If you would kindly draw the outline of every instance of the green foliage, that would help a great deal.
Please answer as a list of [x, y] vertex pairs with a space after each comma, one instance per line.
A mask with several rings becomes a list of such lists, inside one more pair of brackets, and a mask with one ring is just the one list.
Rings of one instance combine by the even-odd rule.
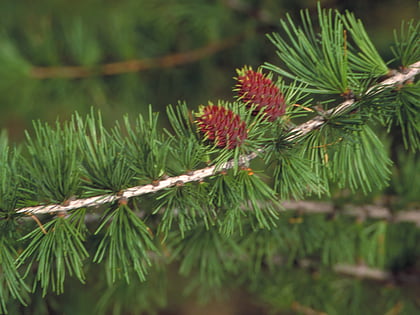
[[218, 217], [219, 231], [226, 236], [230, 236], [238, 232], [242, 235], [242, 226], [246, 217], [250, 215], [250, 213], [241, 208], [240, 184], [237, 177], [233, 176], [216, 176], [213, 180], [211, 189], [209, 195], [211, 196], [212, 202], [218, 211]]
[[377, 235], [379, 236], [378, 240], [381, 241], [381, 249], [383, 252], [383, 260], [381, 263], [386, 266], [390, 270], [395, 271], [404, 268], [410, 269], [414, 267], [420, 254], [420, 245], [418, 241], [420, 234], [420, 230], [412, 225], [413, 224], [403, 223], [398, 226], [386, 225], [386, 223], [382, 221], [382, 231], [386, 231], [385, 237], [382, 235]]
[[28, 194], [28, 199], [34, 199], [39, 202], [62, 202], [77, 194], [80, 180], [80, 169], [77, 162], [78, 146], [75, 140], [76, 134], [75, 129], [69, 124], [65, 124], [62, 128], [59, 122], [56, 123], [56, 128], [54, 129], [50, 126], [42, 123], [38, 121], [34, 123], [34, 129], [35, 135], [34, 140], [27, 131], [27, 147], [29, 158], [26, 162], [26, 168], [27, 172], [25, 178]]
[[[289, 16], [281, 22], [285, 35], [273, 34], [269, 37], [278, 50], [281, 65], [265, 64], [266, 68], [284, 77], [276, 82], [287, 104], [286, 114], [274, 122], [266, 120], [262, 110], [258, 113], [240, 102], [222, 101], [215, 103], [230, 110], [246, 124], [247, 137], [243, 144], [233, 149], [219, 147], [204, 137], [196, 127], [197, 110], [190, 110], [184, 102], [167, 108], [168, 128], [160, 128], [158, 113], [151, 109], [131, 120], [126, 116], [109, 130], [101, 115], [93, 110], [85, 117], [76, 113], [69, 123], [56, 122], [54, 126], [36, 121], [21, 151], [10, 147], [5, 136], [0, 135], [0, 312], [6, 312], [10, 299], [26, 302], [27, 283], [33, 281], [33, 292], [38, 289], [47, 300], [49, 292], [63, 293], [69, 276], [83, 283], [88, 282], [94, 266], [106, 274], [106, 287], [100, 282], [96, 287], [103, 291], [95, 310], [101, 313], [111, 311], [116, 314], [127, 312], [130, 299], [135, 299], [137, 312], [161, 307], [164, 303], [164, 288], [156, 270], [170, 262], [186, 280], [189, 292], [205, 295], [230, 286], [265, 287], [259, 294], [276, 308], [290, 308], [296, 300], [306, 306], [333, 314], [343, 314], [352, 302], [349, 313], [357, 314], [365, 300], [363, 282], [339, 281], [324, 268], [338, 264], [362, 262], [371, 267], [396, 268], [414, 265], [418, 255], [417, 232], [413, 226], [407, 227], [411, 242], [405, 243], [400, 228], [391, 227], [389, 222], [355, 220], [338, 206], [330, 216], [323, 214], [304, 214], [282, 208], [281, 200], [329, 196], [348, 191], [354, 196], [380, 190], [388, 185], [391, 166], [387, 147], [374, 131], [381, 130], [377, 123], [400, 130], [405, 147], [413, 150], [412, 160], [399, 157], [407, 165], [396, 170], [410, 180], [410, 172], [417, 169], [415, 153], [419, 147], [419, 84], [414, 77], [408, 85], [384, 87], [380, 85], [383, 76], [388, 74], [387, 64], [379, 54], [360, 21], [353, 14], [321, 9], [319, 4], [317, 14], [319, 26], [315, 26], [309, 10], [301, 12], [301, 27]], [[69, 60], [92, 69], [114, 56], [105, 56], [96, 35], [100, 28], [86, 28], [84, 18], [71, 17], [69, 29], [60, 20], [51, 20], [64, 34], [64, 47], [55, 47], [51, 40], [44, 40], [36, 53], [36, 37], [28, 33], [28, 53], [39, 64], [61, 64], [60, 53], [67, 47]], [[417, 60], [418, 26], [410, 21], [397, 39], [394, 54], [404, 67]], [[171, 2], [170, 7], [148, 5], [169, 19], [186, 20], [192, 9], [182, 4], [173, 13], [169, 8], [178, 5]], [[25, 209], [16, 214], [18, 207], [51, 204], [72, 209], [37, 217], [37, 210]], [[115, 34], [104, 42], [111, 47], [122, 45], [119, 57], [132, 58], [135, 51]], [[407, 179], [401, 184], [394, 180], [395, 190], [415, 199], [415, 177], [412, 184]], [[197, 20], [198, 26], [215, 30], [212, 36], [216, 39], [221, 32], [210, 13], [206, 21]], [[133, 23], [140, 13], [134, 13], [126, 22], [115, 16], [109, 24], [125, 31], [125, 23]], [[163, 30], [153, 29], [147, 36], [174, 36], [175, 29], [172, 25], [167, 35]], [[0, 61], [13, 55], [13, 44], [0, 49]], [[17, 55], [11, 66], [25, 70], [25, 57]], [[81, 84], [99, 98], [107, 96], [85, 81]], [[302, 271], [290, 275], [295, 266], [314, 268], [312, 276]], [[79, 198], [99, 196], [86, 207]], [[312, 294], [304, 294], [301, 285], [317, 287]], [[379, 301], [377, 309], [388, 310], [390, 303]], [[57, 37], [56, 31], [44, 25], [46, 34]], [[57, 83], [55, 93], [62, 93], [65, 83]], [[218, 9], [205, 3], [214, 15]], [[125, 85], [126, 79], [120, 77], [118, 85]], [[0, 41], [11, 41], [7, 34]], [[326, 298], [325, 291], [331, 294], [330, 302]], [[19, 267], [27, 272], [22, 278]], [[148, 290], [162, 290], [154, 295]]]
[[202, 184], [190, 183], [184, 185], [181, 181], [174, 187], [168, 188], [157, 196], [155, 209], [153, 213], [162, 215], [162, 219], [158, 227], [158, 231], [164, 240], [167, 238], [169, 233], [173, 228], [175, 222], [181, 234], [182, 235], [202, 221], [208, 226], [211, 224], [214, 212], [208, 201], [208, 191]]
[[20, 184], [20, 179], [18, 175], [19, 170], [17, 164], [18, 151], [16, 149], [10, 152], [10, 148], [8, 144], [8, 139], [6, 133], [2, 132], [0, 135], [0, 166], [1, 170], [0, 175], [0, 218], [2, 218], [9, 213], [13, 213], [13, 209], [16, 208], [17, 202], [17, 188]]
[[[85, 280], [84, 268], [84, 263], [88, 255], [84, 245], [86, 230], [84, 222], [85, 212], [82, 210], [73, 214], [68, 218], [60, 216], [46, 223], [43, 228], [36, 228], [28, 234], [24, 236], [22, 240], [29, 240], [30, 242], [25, 249], [19, 256], [17, 260], [18, 266], [25, 265], [27, 269], [26, 274], [31, 274], [32, 268], [36, 268], [36, 281], [40, 282], [44, 297], [51, 290], [59, 294], [64, 292], [64, 282], [67, 275], [74, 276], [83, 283]], [[37, 282], [34, 283], [33, 289], [35, 289]]]
[[367, 264], [373, 266], [384, 267], [386, 257], [389, 253], [386, 253], [387, 248], [388, 224], [383, 221], [379, 221], [369, 225], [361, 226], [358, 236], [359, 246], [360, 255]]
[[400, 167], [394, 167], [393, 171], [393, 175], [391, 179], [392, 188], [395, 194], [401, 197], [397, 199], [395, 205], [397, 209], [403, 208], [410, 204], [418, 204], [419, 199], [418, 196], [418, 188], [420, 185], [420, 165], [419, 158], [418, 154], [413, 153], [409, 154], [405, 154], [399, 153], [396, 164]]
[[385, 149], [380, 141], [368, 126], [364, 125], [360, 129], [348, 132], [339, 130], [327, 126], [323, 126], [321, 130], [310, 135], [302, 148], [304, 157], [312, 162], [312, 171], [322, 180], [336, 182], [340, 188], [349, 187], [353, 192], [360, 188], [365, 194], [375, 189], [382, 188], [387, 182], [389, 178], [391, 162], [388, 158]]
[[354, 43], [357, 48], [353, 48], [350, 43], [346, 44], [352, 47], [348, 50], [349, 56], [349, 60], [351, 64], [351, 68], [358, 72], [360, 74], [360, 78], [379, 77], [388, 74], [388, 67], [379, 54], [367, 33], [360, 19], [356, 19], [354, 13], [346, 12], [346, 15], [343, 15], [342, 19], [346, 28], [349, 32]]
[[[281, 36], [277, 33], [271, 34], [269, 38], [277, 48], [278, 55], [289, 71], [272, 64], [266, 64], [266, 68], [274, 71], [284, 76], [298, 81], [308, 85], [304, 90], [312, 93], [323, 94], [346, 94], [351, 90], [359, 91], [361, 87], [360, 79], [366, 79], [385, 75], [389, 70], [370, 40], [360, 20], [356, 19], [353, 14], [349, 13], [342, 15], [338, 12], [322, 9], [318, 5], [318, 19], [320, 30], [319, 34], [315, 30], [309, 10], [301, 12], [302, 27], [296, 26], [291, 17], [287, 15], [287, 20], [280, 21], [287, 36]], [[348, 42], [348, 34], [355, 44]]]
[[[296, 26], [291, 17], [287, 15], [287, 21], [283, 20], [280, 22], [288, 39], [282, 37], [276, 33], [269, 36], [269, 38], [278, 49], [277, 53], [279, 57], [287, 66], [291, 72], [285, 70], [277, 66], [267, 64], [267, 68], [276, 72], [283, 76], [299, 81], [308, 85], [305, 90], [316, 93], [338, 94], [343, 93], [349, 88], [349, 74], [347, 56], [345, 52], [345, 46], [343, 34], [343, 26], [338, 15], [332, 15], [332, 10], [322, 11], [319, 8], [319, 21], [321, 30], [320, 34], [316, 34], [312, 22], [309, 11], [301, 11], [302, 27]], [[320, 40], [316, 37], [320, 35]]]
[[201, 144], [200, 138], [193, 125], [193, 118], [185, 103], [181, 103], [176, 106], [169, 105], [167, 109], [167, 115], [173, 131], [173, 134], [167, 130], [166, 131], [171, 140], [170, 152], [170, 156], [168, 159], [168, 166], [171, 174], [188, 173], [205, 165], [204, 163], [209, 161], [208, 150], [203, 146]]
[[387, 122], [390, 128], [395, 124], [399, 127], [402, 133], [402, 138], [406, 149], [410, 149], [414, 152], [420, 148], [420, 106], [419, 102], [420, 94], [420, 82], [415, 82], [417, 83], [405, 86], [398, 91], [396, 98], [395, 115], [390, 117]]
[[[269, 229], [276, 226], [275, 222], [278, 216], [277, 211], [278, 213], [279, 204], [276, 200], [276, 194], [260, 177], [255, 175], [253, 171], [243, 170], [238, 175], [238, 179], [240, 190], [240, 199], [247, 201], [246, 205], [249, 210], [256, 220], [255, 225], [256, 228], [264, 228]], [[262, 203], [268, 200], [273, 202], [262, 206]]]
[[313, 171], [310, 160], [305, 159], [298, 150], [290, 150], [278, 155], [275, 168], [273, 173], [273, 177], [275, 181], [274, 189], [279, 193], [280, 199], [284, 200], [288, 198], [299, 199], [305, 198], [303, 196], [314, 194], [320, 195], [326, 192], [321, 178], [316, 176]]
[[7, 239], [1, 236], [0, 239], [0, 309], [0, 314], [7, 313], [7, 303], [10, 302], [10, 297], [17, 300], [24, 305], [26, 305], [27, 295], [29, 289], [16, 268], [15, 261], [17, 254], [13, 244], [9, 244]]
[[156, 180], [166, 174], [166, 165], [168, 150], [169, 150], [167, 142], [158, 131], [158, 113], [153, 113], [151, 107], [149, 107], [149, 112], [146, 120], [142, 115], [138, 116], [133, 127], [130, 122], [127, 116], [124, 120], [124, 125], [127, 135], [124, 135], [118, 126], [115, 133], [119, 143], [125, 150], [127, 161], [134, 172], [135, 177], [141, 182]]
[[[324, 268], [315, 271], [311, 269], [305, 270], [294, 268], [283, 268], [258, 279], [259, 281], [253, 284], [254, 289], [250, 292], [259, 296], [262, 303], [270, 305], [270, 309], [278, 312], [287, 311], [291, 309], [298, 313], [302, 313], [307, 311], [331, 314], [344, 314], [355, 315], [367, 312], [377, 314], [385, 314], [390, 311], [403, 310], [401, 314], [415, 314], [418, 310], [417, 305], [407, 296], [405, 291], [397, 286], [390, 286], [380, 289], [376, 288], [374, 284], [364, 282], [359, 279], [353, 279], [331, 274]], [[377, 299], [378, 295], [381, 295], [381, 299]]]
[[199, 274], [197, 279], [198, 283], [214, 288], [220, 288], [228, 273], [235, 273], [236, 267], [236, 259], [241, 256], [242, 252], [240, 248], [232, 238], [225, 238], [215, 230], [208, 230], [203, 226], [197, 226], [195, 230], [182, 237], [173, 237], [171, 242], [168, 245], [173, 249], [172, 253], [173, 259], [181, 260], [179, 271], [181, 275], [188, 276], [195, 271], [197, 266]]
[[361, 130], [355, 132], [358, 134], [356, 139], [342, 142], [334, 148], [331, 159], [333, 160], [331, 173], [340, 188], [348, 187], [355, 192], [360, 187], [364, 193], [372, 191], [375, 184], [379, 188], [383, 187], [389, 179], [391, 162], [388, 158], [382, 143], [368, 126], [362, 126]]
[[401, 25], [400, 33], [398, 35], [397, 31], [394, 31], [395, 43], [393, 47], [391, 47], [393, 53], [395, 57], [400, 63], [402, 66], [406, 67], [412, 63], [417, 62], [420, 58], [420, 48], [418, 44], [420, 35], [420, 22], [418, 21], [411, 20], [407, 22], [403, 21]]
[[166, 274], [160, 270], [152, 270], [151, 274], [148, 275], [147, 281], [140, 281], [136, 276], [128, 286], [124, 280], [120, 280], [105, 287], [98, 288], [100, 297], [96, 306], [92, 311], [101, 314], [108, 312], [110, 312], [115, 315], [125, 314], [128, 312], [135, 312], [139, 314], [143, 312], [154, 314], [157, 309], [164, 307], [167, 302], [166, 291]]
[[128, 187], [133, 177], [133, 173], [128, 166], [126, 159], [122, 153], [123, 149], [122, 145], [116, 142], [114, 138], [110, 136], [103, 126], [100, 114], [96, 117], [93, 113], [86, 118], [85, 125], [80, 117], [77, 118], [77, 127], [79, 131], [80, 139], [80, 149], [86, 157], [82, 165], [84, 172], [86, 186], [89, 186], [89, 194], [98, 194], [106, 192], [116, 192]]
[[151, 265], [151, 252], [156, 252], [156, 248], [150, 235], [150, 231], [146, 224], [126, 205], [121, 205], [116, 208], [110, 208], [103, 221], [97, 229], [95, 233], [97, 235], [103, 231], [107, 225], [107, 227], [96, 251], [93, 261], [99, 263], [105, 260], [107, 277], [111, 283], [123, 278], [129, 284], [130, 282], [130, 276], [134, 273], [140, 281], [146, 280], [147, 270]]

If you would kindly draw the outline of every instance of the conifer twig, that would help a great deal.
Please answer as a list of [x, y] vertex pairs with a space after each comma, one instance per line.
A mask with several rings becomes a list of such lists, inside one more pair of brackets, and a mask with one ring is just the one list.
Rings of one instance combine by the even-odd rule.
[[[395, 86], [403, 83], [413, 78], [420, 73], [420, 61], [419, 61], [407, 67], [403, 72], [399, 72], [395, 73], [387, 79], [373, 86], [367, 90], [367, 94], [375, 89], [379, 92], [380, 90], [390, 86]], [[298, 126], [291, 130], [291, 136], [288, 137], [287, 140], [292, 141], [296, 139], [305, 135], [313, 130], [318, 128], [326, 122], [324, 116], [316, 116], [316, 117]], [[355, 99], [352, 98], [329, 110], [328, 110], [323, 114], [326, 116], [333, 114], [339, 114], [346, 111], [350, 107], [355, 103]]]
[[[66, 203], [66, 205], [58, 204], [36, 206], [17, 209], [17, 213], [25, 213], [30, 215], [35, 213], [40, 214], [61, 212], [65, 212], [70, 210], [87, 207], [97, 207], [104, 204], [113, 202], [122, 199], [126, 199], [150, 193], [156, 192], [163, 189], [184, 183], [199, 181], [211, 176], [217, 173], [217, 169], [216, 164], [208, 167], [191, 172], [189, 175], [185, 174], [158, 181], [156, 184], [151, 184], [140, 186], [131, 187], [118, 194], [108, 194], [86, 198], [73, 200]], [[241, 157], [241, 161], [244, 162], [251, 160], [257, 156], [257, 153], [252, 153]], [[234, 163], [232, 160], [218, 167], [221, 169], [229, 169], [233, 167]]]
[[[53, 213], [87, 207], [95, 207], [116, 201], [122, 198], [130, 198], [150, 193], [156, 192], [163, 189], [174, 186], [180, 182], [184, 183], [202, 180], [213, 175], [217, 172], [216, 166], [214, 165], [202, 169], [196, 170], [189, 175], [186, 174], [165, 179], [159, 181], [157, 185], [150, 184], [141, 186], [132, 187], [122, 191], [120, 194], [109, 194], [80, 199], [73, 200], [64, 205], [59, 204], [45, 205], [16, 209], [16, 213], [38, 214], [49, 213]], [[370, 88], [368, 92], [373, 90], [402, 84], [408, 80], [413, 79], [416, 75], [420, 73], [420, 60], [405, 69], [403, 73], [397, 72], [387, 79]], [[326, 122], [322, 116], [318, 116], [298, 126], [291, 131], [293, 133], [287, 140], [292, 141], [318, 128]], [[337, 113], [342, 113], [352, 105], [356, 100], [350, 99], [327, 111], [326, 114]], [[256, 157], [257, 153], [253, 152], [240, 158], [242, 162], [250, 161]], [[222, 169], [229, 169], [233, 167], [234, 163], [232, 160], [219, 167]]]

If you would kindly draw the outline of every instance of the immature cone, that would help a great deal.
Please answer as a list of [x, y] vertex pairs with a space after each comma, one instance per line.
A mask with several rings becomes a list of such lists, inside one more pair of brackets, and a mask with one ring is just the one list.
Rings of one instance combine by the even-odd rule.
[[230, 110], [220, 106], [209, 105], [202, 108], [199, 116], [196, 121], [199, 130], [204, 134], [205, 138], [214, 142], [219, 147], [232, 149], [241, 145], [247, 137], [246, 123], [240, 119], [239, 115], [236, 114]]
[[255, 72], [250, 68], [246, 67], [238, 71], [237, 83], [234, 90], [237, 91], [239, 100], [240, 100], [249, 107], [254, 106], [254, 114], [256, 114], [262, 110], [266, 115], [267, 120], [272, 121], [285, 113], [286, 105], [283, 95], [277, 86], [273, 83], [271, 79], [259, 72]]

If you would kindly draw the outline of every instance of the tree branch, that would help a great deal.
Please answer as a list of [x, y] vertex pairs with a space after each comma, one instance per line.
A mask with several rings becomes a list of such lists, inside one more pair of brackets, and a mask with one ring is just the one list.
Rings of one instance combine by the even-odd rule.
[[[374, 91], [378, 92], [390, 86], [396, 86], [414, 78], [418, 74], [420, 73], [420, 60], [405, 69], [401, 72], [395, 72], [392, 76], [376, 85], [373, 86], [367, 90], [367, 93]], [[305, 135], [313, 130], [318, 128], [324, 124], [325, 120], [323, 116], [318, 116], [302, 124], [291, 130], [291, 135], [287, 139], [288, 141], [292, 141], [296, 139]], [[339, 105], [338, 106], [326, 111], [324, 114], [325, 116], [336, 115], [343, 113], [355, 103], [355, 99], [349, 99]]]
[[[156, 192], [163, 189], [174, 186], [178, 183], [185, 183], [202, 180], [217, 173], [216, 166], [211, 166], [197, 170], [188, 175], [184, 174], [159, 181], [157, 185], [148, 185], [132, 187], [125, 190], [120, 194], [109, 194], [80, 199], [69, 201], [66, 205], [56, 204], [21, 208], [16, 210], [17, 213], [37, 214], [64, 212], [75, 209], [87, 207], [94, 207], [120, 200], [135, 197], [146, 194]], [[403, 73], [398, 72], [394, 74], [389, 78], [372, 87], [368, 92], [374, 89], [379, 90], [391, 86], [396, 86], [414, 78], [420, 71], [420, 60], [405, 69]], [[318, 128], [326, 122], [322, 116], [318, 116], [291, 130], [292, 135], [288, 138], [289, 142], [305, 135], [311, 131]], [[336, 107], [327, 111], [326, 114], [341, 113], [350, 107], [354, 102], [354, 100], [347, 100]], [[258, 153], [252, 153], [241, 157], [241, 161], [246, 162], [255, 158]], [[232, 160], [221, 166], [221, 169], [231, 169], [234, 164]]]
[[380, 281], [390, 281], [393, 277], [391, 272], [387, 271], [377, 268], [373, 268], [363, 264], [357, 265], [342, 264], [338, 264], [333, 266], [333, 270], [338, 273], [359, 278], [363, 278], [368, 279]]
[[[108, 194], [86, 198], [73, 200], [66, 203], [66, 205], [56, 204], [22, 208], [17, 210], [17, 213], [36, 214], [40, 214], [60, 212], [64, 212], [75, 209], [87, 207], [95, 207], [123, 199], [127, 199], [150, 193], [156, 192], [163, 189], [174, 186], [180, 183], [185, 183], [199, 181], [218, 173], [215, 165], [208, 167], [191, 172], [189, 175], [186, 174], [169, 178], [164, 180], [161, 180], [155, 184], [151, 184], [132, 187], [125, 190], [119, 194]], [[253, 153], [241, 157], [242, 162], [250, 161], [257, 156], [257, 153]], [[218, 169], [229, 169], [233, 168], [234, 162], [230, 161], [223, 164]]]
[[359, 206], [351, 205], [346, 205], [338, 210], [335, 208], [334, 204], [330, 202], [312, 201], [295, 201], [285, 201], [280, 204], [287, 210], [295, 210], [298, 212], [311, 214], [315, 213], [334, 214], [334, 213], [347, 215], [356, 217], [362, 221], [368, 218], [375, 219], [383, 219], [392, 222], [409, 222], [413, 223], [420, 228], [420, 209], [416, 209], [404, 211], [400, 211], [393, 213], [389, 208], [378, 205], [363, 205]]
[[171, 54], [161, 57], [141, 59], [136, 59], [118, 62], [110, 63], [92, 67], [76, 66], [41, 67], [33, 67], [30, 72], [30, 77], [37, 79], [62, 78], [82, 78], [95, 75], [104, 76], [135, 72], [156, 68], [168, 68], [183, 64], [192, 63], [235, 45], [243, 36], [239, 35], [240, 36], [230, 37], [219, 41], [213, 42], [207, 45], [194, 50], [180, 53]]

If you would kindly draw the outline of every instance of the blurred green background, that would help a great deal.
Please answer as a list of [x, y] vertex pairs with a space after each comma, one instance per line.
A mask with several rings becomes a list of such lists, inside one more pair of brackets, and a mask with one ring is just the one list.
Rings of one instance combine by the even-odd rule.
[[[297, 17], [299, 9], [306, 8], [316, 12], [316, 1], [302, 0], [293, 1], [289, 0], [139, 0], [102, 1], [94, 0], [48, 0], [26, 1], [2, 0], [0, 4], [0, 129], [6, 129], [13, 140], [23, 139], [23, 130], [29, 128], [33, 119], [51, 121], [68, 118], [76, 110], [83, 114], [93, 107], [101, 110], [107, 123], [111, 124], [125, 113], [144, 112], [149, 103], [158, 111], [183, 99], [193, 108], [209, 100], [232, 99], [233, 78], [236, 68], [246, 65], [257, 66], [266, 61], [277, 63], [274, 48], [265, 37], [267, 33], [280, 31], [278, 20], [288, 12]], [[393, 39], [392, 29], [399, 28], [401, 20], [418, 17], [418, 8], [415, 0], [384, 0], [330, 0], [321, 2], [323, 6], [352, 11], [362, 19], [379, 50], [387, 57], [391, 58], [389, 46]]]
[[[300, 9], [309, 8], [316, 16], [316, 1], [302, 0], [124, 0], [117, 1], [81, 0], [47, 0], [27, 1], [1, 0], [0, 5], [0, 130], [5, 128], [12, 140], [19, 142], [24, 139], [24, 129], [31, 129], [31, 120], [38, 119], [50, 122], [69, 119], [73, 112], [88, 113], [91, 107], [101, 110], [106, 124], [111, 125], [126, 113], [134, 115], [146, 111], [150, 103], [156, 111], [163, 111], [166, 105], [185, 100], [191, 108], [220, 99], [232, 100], [235, 69], [247, 65], [256, 67], [267, 61], [275, 64], [277, 60], [274, 47], [264, 35], [273, 32], [281, 32], [279, 21], [287, 12], [296, 17]], [[393, 41], [393, 29], [399, 28], [402, 20], [418, 19], [419, 10], [417, 0], [327, 0], [321, 2], [323, 7], [353, 11], [363, 22], [385, 61], [392, 58], [389, 47]], [[266, 305], [250, 305], [251, 298], [242, 292], [230, 299], [230, 303], [214, 304], [205, 308], [196, 308], [195, 303], [181, 298], [180, 288], [170, 287], [168, 311], [161, 314], [258, 314]], [[401, 209], [414, 201], [418, 206], [418, 195], [415, 188], [417, 177], [412, 175], [419, 169], [418, 158], [401, 153], [399, 148], [392, 151], [393, 157], [399, 157], [404, 168], [395, 169], [392, 186], [385, 194], [406, 196], [399, 201]], [[81, 293], [81, 284], [69, 282], [64, 296], [51, 298], [50, 303], [63, 304], [71, 310], [67, 314], [76, 314], [75, 309], [91, 303], [95, 296]], [[270, 298], [270, 279], [262, 279], [258, 288], [266, 288], [261, 293], [268, 303], [275, 304]], [[168, 279], [177, 285], [180, 281], [173, 271]], [[279, 275], [280, 283], [285, 276], [295, 277], [284, 271]], [[345, 201], [355, 202], [356, 198], [352, 195], [345, 197]], [[308, 276], [307, 289], [311, 286], [312, 278]], [[148, 292], [158, 300], [161, 296]], [[98, 286], [94, 280], [90, 287]], [[123, 300], [131, 297], [122, 296]], [[154, 299], [151, 303], [158, 304]]]

